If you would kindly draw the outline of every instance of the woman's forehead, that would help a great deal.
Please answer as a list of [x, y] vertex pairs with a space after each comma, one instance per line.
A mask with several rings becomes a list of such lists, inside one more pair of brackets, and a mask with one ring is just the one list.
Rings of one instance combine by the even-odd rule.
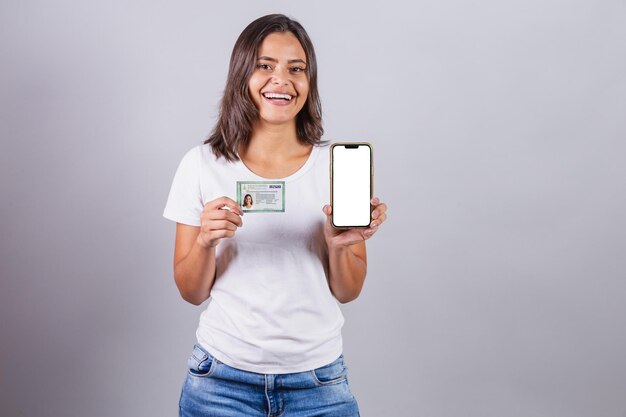
[[268, 35], [263, 41], [259, 47], [257, 55], [258, 59], [279, 60], [301, 60], [306, 61], [306, 54], [301, 44], [294, 34], [290, 32], [275, 32]]

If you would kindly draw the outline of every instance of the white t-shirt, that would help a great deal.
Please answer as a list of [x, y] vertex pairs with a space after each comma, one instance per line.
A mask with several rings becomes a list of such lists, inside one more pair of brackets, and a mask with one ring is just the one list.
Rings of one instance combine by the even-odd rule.
[[326, 217], [321, 208], [329, 202], [329, 152], [327, 146], [314, 147], [306, 163], [295, 173], [285, 178], [268, 180], [253, 173], [241, 161], [231, 162], [215, 157], [208, 144], [192, 148], [183, 158], [176, 172], [164, 213], [165, 218], [188, 225], [200, 226], [200, 217], [204, 204], [224, 195], [237, 201], [237, 181], [284, 181], [285, 212], [246, 212], [243, 217], [243, 227], [239, 228], [233, 238], [222, 239], [216, 248], [216, 276], [206, 310], [202, 313], [196, 334], [198, 342], [218, 360], [232, 367], [257, 373], [276, 374], [307, 371], [330, 363], [342, 353], [341, 329], [345, 321], [327, 281], [328, 266], [327, 247], [322, 233]]

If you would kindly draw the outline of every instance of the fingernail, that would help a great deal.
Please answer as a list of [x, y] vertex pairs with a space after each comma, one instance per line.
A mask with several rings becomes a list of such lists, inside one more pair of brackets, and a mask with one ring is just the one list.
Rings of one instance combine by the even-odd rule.
[[374, 211], [373, 210], [372, 215], [373, 218], [377, 218], [379, 214], [378, 211]]
[[372, 228], [377, 228], [379, 225], [380, 224], [376, 222], [372, 222], [371, 225]]

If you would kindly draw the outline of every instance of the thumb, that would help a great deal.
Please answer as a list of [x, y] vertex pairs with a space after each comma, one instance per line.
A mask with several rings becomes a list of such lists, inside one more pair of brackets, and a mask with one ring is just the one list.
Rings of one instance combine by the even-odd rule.
[[327, 215], [325, 216], [330, 216], [330, 215], [332, 211], [332, 206], [328, 205], [325, 205], [323, 208], [323, 212]]

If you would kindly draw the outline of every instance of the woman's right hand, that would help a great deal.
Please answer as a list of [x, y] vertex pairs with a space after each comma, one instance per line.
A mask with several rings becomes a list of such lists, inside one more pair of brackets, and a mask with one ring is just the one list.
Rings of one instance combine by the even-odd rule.
[[197, 238], [197, 242], [201, 247], [208, 248], [216, 247], [222, 238], [229, 238], [234, 236], [237, 229], [243, 225], [242, 219], [243, 211], [235, 201], [225, 196], [224, 196], [206, 203], [200, 216], [201, 222], [200, 232]]

